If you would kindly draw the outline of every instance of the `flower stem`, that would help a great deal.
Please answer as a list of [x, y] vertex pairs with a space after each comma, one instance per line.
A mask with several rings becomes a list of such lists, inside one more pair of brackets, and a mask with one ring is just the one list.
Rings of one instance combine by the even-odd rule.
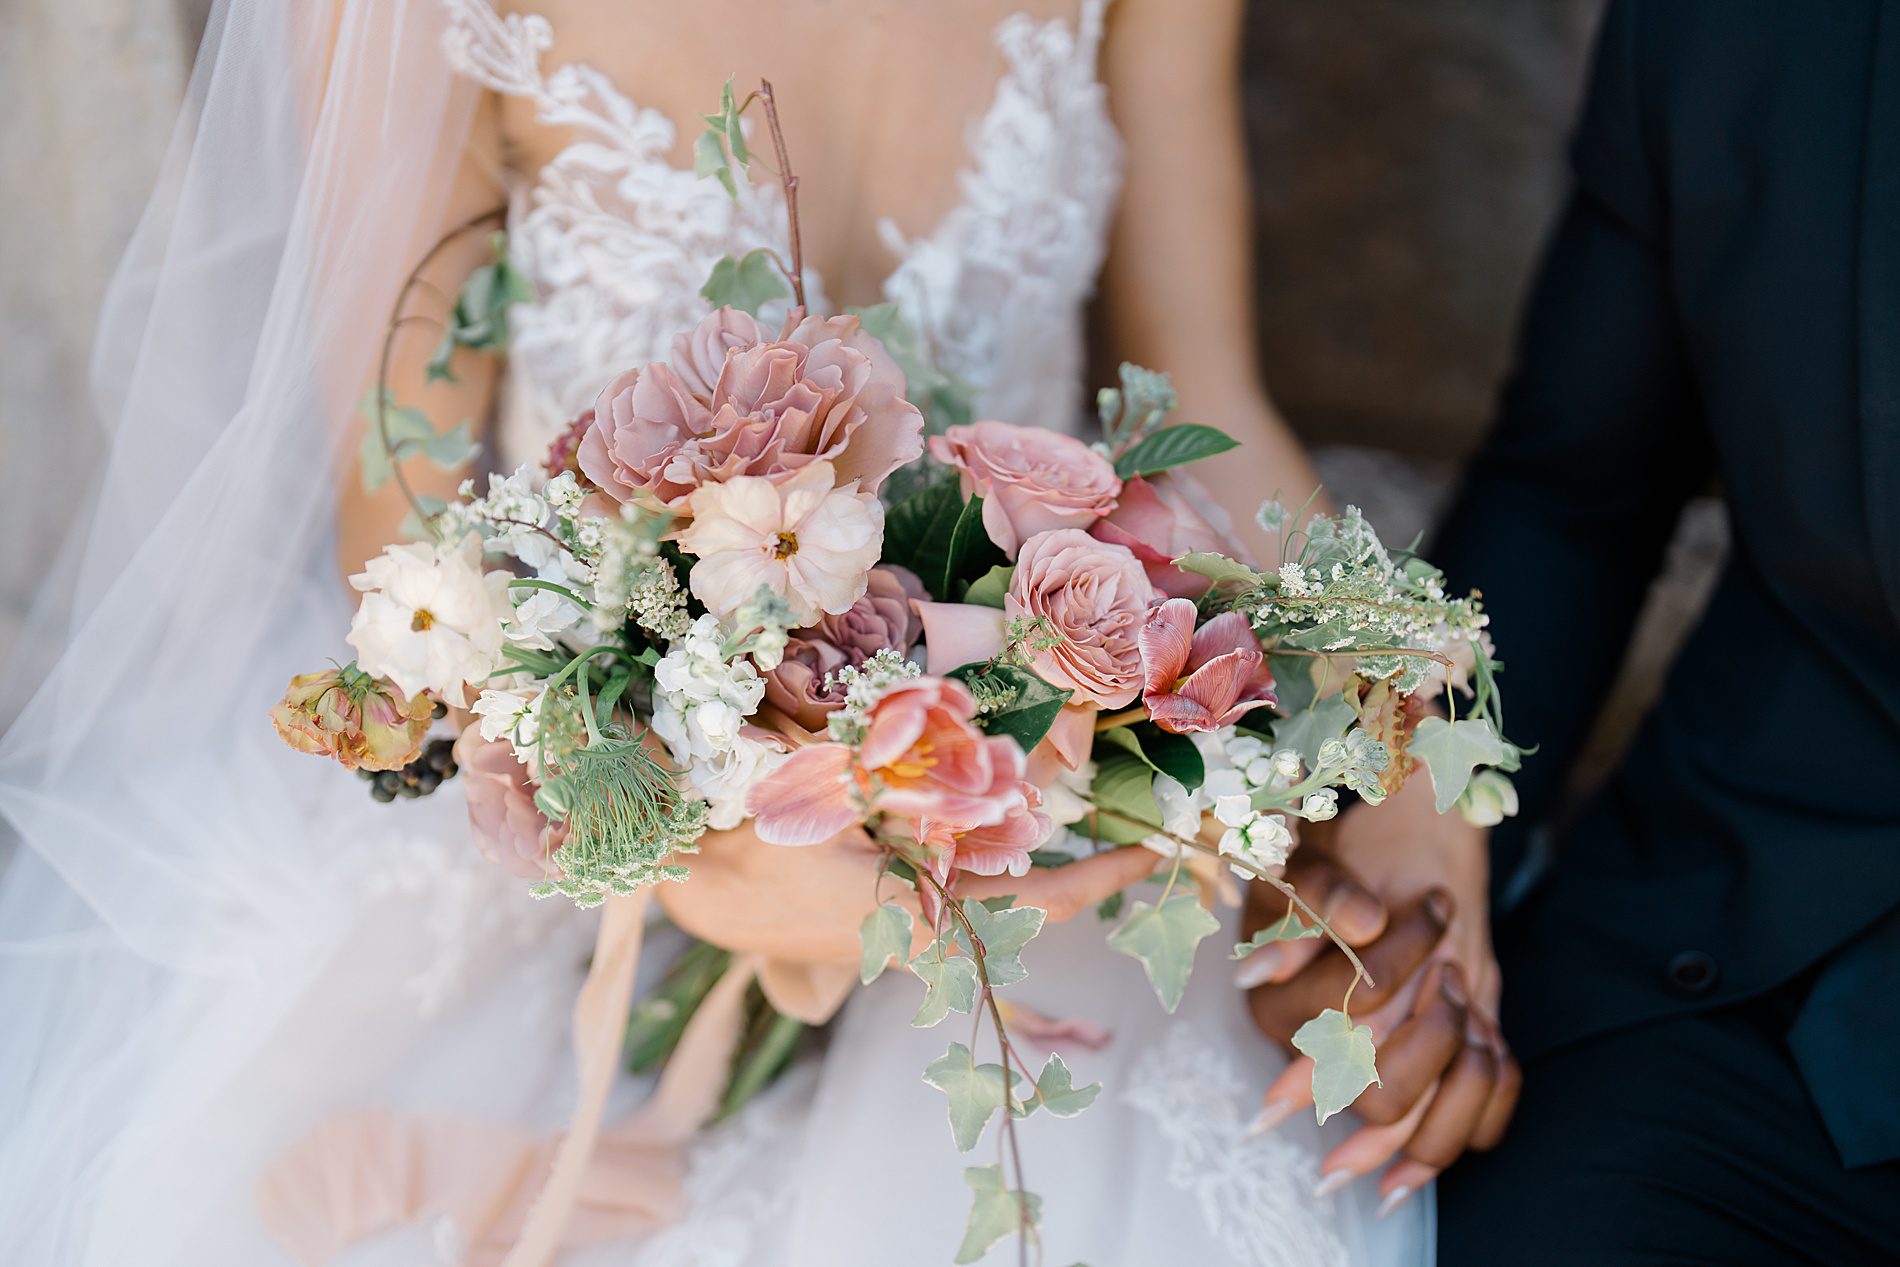
[[1096, 733], [1131, 725], [1148, 719], [1149, 714], [1145, 706], [1137, 706], [1123, 711], [1097, 717], [1094, 728]]
[[788, 280], [793, 288], [795, 305], [801, 310], [806, 307], [801, 240], [797, 206], [798, 178], [792, 170], [777, 109], [773, 87], [769, 81], [762, 78], [758, 95], [762, 101], [778, 162], [778, 171], [783, 187], [786, 206], [791, 263]]

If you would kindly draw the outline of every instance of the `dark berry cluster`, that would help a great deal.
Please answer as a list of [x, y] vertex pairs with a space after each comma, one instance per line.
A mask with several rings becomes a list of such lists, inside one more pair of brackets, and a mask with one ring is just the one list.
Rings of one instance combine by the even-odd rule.
[[445, 738], [430, 740], [418, 758], [398, 770], [373, 771], [359, 768], [358, 775], [369, 783], [372, 799], [388, 804], [398, 798], [411, 799], [432, 793], [445, 781], [453, 777], [458, 770], [452, 752], [454, 740]]

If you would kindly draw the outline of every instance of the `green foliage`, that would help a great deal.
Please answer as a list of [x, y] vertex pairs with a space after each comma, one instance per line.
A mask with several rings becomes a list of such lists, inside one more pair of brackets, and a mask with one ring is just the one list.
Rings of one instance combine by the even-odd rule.
[[741, 112], [735, 100], [732, 80], [730, 76], [723, 88], [719, 112], [699, 116], [708, 128], [697, 140], [695, 146], [695, 175], [701, 177], [714, 176], [736, 201], [737, 186], [730, 165], [733, 160], [749, 172], [750, 156], [741, 121]]
[[966, 1168], [963, 1179], [974, 1193], [972, 1209], [954, 1261], [959, 1266], [976, 1263], [997, 1243], [1010, 1235], [1028, 1231], [1024, 1226], [1025, 1216], [1032, 1227], [1039, 1217], [1041, 1201], [1035, 1194], [1013, 1190], [1006, 1186], [1001, 1165]]
[[1038, 1106], [1059, 1118], [1074, 1117], [1092, 1105], [1102, 1090], [1100, 1082], [1079, 1088], [1073, 1087], [1072, 1074], [1059, 1054], [1051, 1052], [1037, 1078], [1035, 1099], [1025, 1102], [1017, 1115], [1026, 1116]]
[[1329, 1008], [1302, 1026], [1293, 1036], [1292, 1043], [1297, 1050], [1314, 1060], [1313, 1090], [1317, 1120], [1322, 1123], [1348, 1106], [1369, 1086], [1379, 1081], [1375, 1063], [1375, 1049], [1370, 1028], [1362, 1024], [1354, 1027], [1349, 1016], [1338, 1010]]
[[1013, 565], [992, 566], [984, 575], [970, 584], [963, 596], [962, 602], [1001, 609], [1013, 579], [1015, 569]]
[[515, 269], [507, 253], [506, 234], [498, 232], [490, 236], [491, 262], [473, 272], [461, 287], [442, 339], [427, 366], [427, 381], [454, 381], [451, 361], [458, 347], [494, 355], [506, 350], [510, 336], [509, 309], [513, 304], [533, 302], [537, 294], [526, 276]]
[[1135, 843], [1160, 830], [1160, 813], [1152, 793], [1153, 770], [1146, 762], [1130, 754], [1111, 752], [1098, 757], [1096, 777], [1091, 785], [1090, 799], [1099, 812], [1094, 818], [1095, 839], [1115, 844]]
[[1097, 734], [1097, 741], [1133, 754], [1157, 774], [1164, 774], [1174, 779], [1190, 792], [1198, 789], [1205, 780], [1205, 764], [1199, 750], [1187, 736], [1172, 734], [1151, 725], [1140, 723], [1133, 725], [1115, 727]]
[[1124, 362], [1119, 369], [1120, 387], [1104, 389], [1098, 394], [1098, 410], [1106, 443], [1112, 451], [1123, 451], [1164, 420], [1179, 402], [1168, 375]]
[[1047, 734], [1072, 694], [1069, 690], [1054, 687], [1028, 669], [999, 662], [962, 665], [946, 674], [970, 685], [980, 702], [987, 699], [1001, 701], [986, 709], [978, 718], [978, 723], [987, 734], [1010, 736], [1027, 754]]
[[1353, 705], [1341, 696], [1336, 694], [1316, 701], [1305, 710], [1277, 720], [1273, 727], [1274, 747], [1290, 748], [1300, 753], [1309, 770], [1318, 768], [1320, 747], [1329, 739], [1337, 739], [1354, 725], [1358, 715]]
[[887, 303], [848, 311], [859, 317], [866, 332], [879, 340], [906, 377], [906, 397], [925, 415], [927, 433], [940, 434], [949, 427], [969, 423], [974, 417], [972, 388], [961, 380], [936, 368], [925, 353], [915, 329], [904, 319], [896, 304]]
[[1199, 424], [1181, 424], [1152, 432], [1121, 454], [1115, 463], [1116, 474], [1124, 478], [1151, 474], [1204, 459], [1238, 447], [1238, 442], [1215, 428]]
[[981, 525], [982, 498], [963, 500], [956, 476], [946, 475], [889, 508], [886, 516], [883, 561], [906, 566], [918, 576], [934, 599], [947, 602], [957, 601], [959, 582], [973, 573], [980, 575], [1003, 558]]
[[1274, 681], [1274, 692], [1278, 709], [1281, 713], [1291, 716], [1308, 709], [1317, 698], [1320, 685], [1319, 678], [1324, 661], [1316, 657], [1297, 655], [1270, 655], [1266, 659]]
[[996, 1063], [977, 1064], [970, 1049], [961, 1043], [952, 1043], [945, 1055], [932, 1062], [925, 1070], [924, 1082], [944, 1092], [948, 1101], [948, 1114], [954, 1141], [959, 1151], [967, 1152], [974, 1148], [991, 1117], [1004, 1107], [1020, 1077]]
[[698, 292], [714, 307], [731, 307], [755, 316], [766, 302], [790, 297], [792, 293], [769, 248], [757, 248], [738, 257], [725, 256], [716, 261], [706, 282]]
[[974, 960], [964, 955], [952, 953], [954, 942], [950, 937], [934, 943], [910, 963], [909, 969], [926, 984], [926, 997], [911, 1022], [913, 1027], [925, 1028], [937, 1025], [952, 1011], [967, 1014], [975, 1007], [978, 987], [978, 972]]
[[722, 1098], [718, 1116], [723, 1119], [739, 1111], [773, 1080], [790, 1062], [797, 1044], [807, 1027], [796, 1018], [778, 1013], [760, 996], [756, 1001], [757, 1008], [753, 1023], [744, 1037], [732, 1074]]
[[470, 422], [465, 421], [449, 431], [437, 434], [427, 415], [414, 407], [400, 406], [386, 389], [382, 396], [382, 418], [379, 424], [376, 392], [368, 393], [358, 408], [369, 424], [359, 451], [362, 482], [365, 492], [373, 492], [393, 477], [395, 463], [420, 455], [443, 469], [453, 469], [475, 458], [480, 448], [472, 439]]
[[1464, 793], [1476, 767], [1501, 765], [1505, 758], [1505, 747], [1488, 719], [1450, 721], [1434, 716], [1420, 721], [1409, 745], [1409, 752], [1426, 766], [1431, 775], [1437, 812], [1444, 813], [1450, 810]]
[[1236, 945], [1231, 956], [1236, 961], [1248, 958], [1255, 951], [1270, 944], [1322, 937], [1324, 933], [1319, 926], [1304, 926], [1290, 907], [1281, 919], [1259, 930], [1247, 941]]
[[[992, 910], [982, 902], [967, 899], [961, 904], [972, 933], [982, 944], [984, 952], [984, 969], [992, 988], [997, 988], [1021, 982], [1028, 975], [1020, 957], [1022, 949], [1042, 929], [1047, 917], [1047, 911], [1034, 906], [1008, 907]], [[968, 936], [959, 924], [955, 933], [969, 950]]]
[[[549, 819], [567, 824], [567, 839], [551, 857], [561, 874], [530, 889], [535, 897], [565, 894], [583, 908], [598, 905], [610, 895], [626, 895], [659, 881], [685, 879], [685, 869], [669, 862], [675, 851], [692, 848], [705, 827], [706, 803], [682, 792], [671, 769], [659, 761], [638, 739], [599, 735], [584, 747], [561, 753], [559, 770], [543, 769], [543, 784], [534, 798], [537, 806]], [[543, 732], [560, 723], [560, 699], [543, 702]]]
[[1194, 894], [1182, 892], [1171, 895], [1155, 907], [1138, 901], [1126, 921], [1107, 937], [1109, 948], [1140, 960], [1163, 1007], [1171, 1013], [1178, 1007], [1191, 972], [1197, 944], [1219, 929], [1219, 921], [1202, 907]]
[[892, 962], [901, 967], [908, 961], [915, 919], [907, 909], [892, 903], [884, 903], [864, 919], [860, 928], [861, 953], [860, 968], [861, 982], [867, 984], [879, 977]]
[[1237, 584], [1251, 587], [1261, 585], [1267, 579], [1247, 565], [1216, 552], [1193, 552], [1174, 560], [1174, 565], [1182, 571], [1208, 578], [1214, 585]]
[[636, 1075], [654, 1071], [671, 1055], [695, 1010], [730, 965], [730, 953], [707, 942], [695, 942], [680, 955], [652, 994], [636, 1003], [630, 1012], [625, 1043], [628, 1070]]

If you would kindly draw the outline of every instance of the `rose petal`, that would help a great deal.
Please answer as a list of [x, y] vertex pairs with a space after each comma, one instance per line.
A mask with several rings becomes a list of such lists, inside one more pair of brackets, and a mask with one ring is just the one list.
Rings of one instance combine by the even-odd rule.
[[923, 639], [927, 655], [926, 672], [940, 674], [963, 665], [991, 659], [1000, 654], [1005, 644], [1006, 616], [1001, 609], [973, 604], [915, 601], [912, 605], [923, 624]]

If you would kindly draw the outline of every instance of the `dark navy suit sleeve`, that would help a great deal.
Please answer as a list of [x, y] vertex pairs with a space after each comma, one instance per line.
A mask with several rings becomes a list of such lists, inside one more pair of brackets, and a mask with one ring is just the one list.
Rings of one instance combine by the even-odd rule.
[[1539, 746], [1518, 779], [1525, 825], [1547, 812], [1588, 733], [1619, 665], [1638, 612], [1685, 501], [1708, 483], [1711, 461], [1671, 300], [1664, 200], [1639, 99], [1637, 5], [1620, 0], [1612, 5], [1599, 38], [1588, 99], [1574, 144], [1575, 184], [1536, 277], [1496, 426], [1476, 455], [1432, 552], [1455, 586], [1476, 586], [1484, 594], [1503, 663], [1506, 731], [1520, 746]]

